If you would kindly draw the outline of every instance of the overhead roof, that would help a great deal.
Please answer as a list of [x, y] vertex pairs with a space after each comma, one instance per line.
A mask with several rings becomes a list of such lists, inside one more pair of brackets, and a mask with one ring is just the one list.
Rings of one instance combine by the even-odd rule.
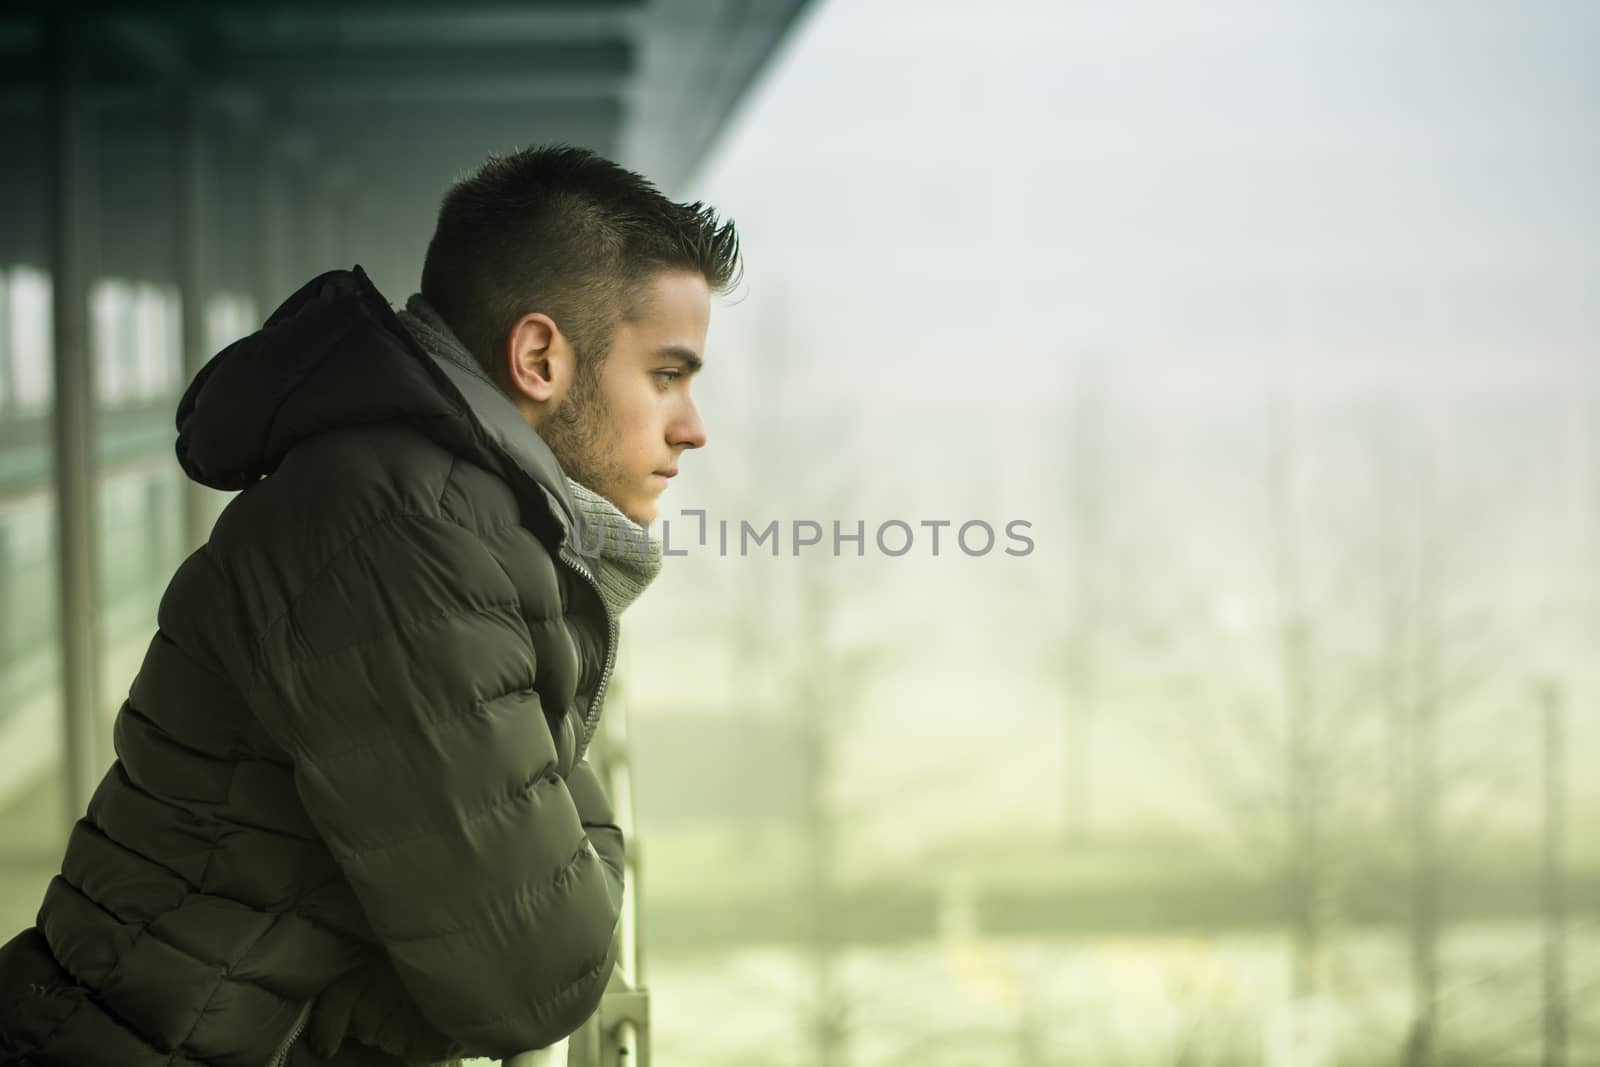
[[0, 122], [26, 121], [37, 111], [57, 60], [48, 55], [50, 19], [67, 19], [74, 46], [82, 48], [91, 98], [109, 136], [144, 137], [153, 128], [182, 121], [173, 90], [199, 99], [233, 126], [271, 143], [275, 150], [371, 197], [407, 220], [432, 216], [445, 185], [493, 152], [554, 140], [586, 145], [649, 175], [672, 196], [707, 154], [730, 114], [805, 6], [805, 0], [550, 0], [246, 0], [225, 5], [191, 0], [90, 0], [69, 4], [34, 1], [0, 15]]

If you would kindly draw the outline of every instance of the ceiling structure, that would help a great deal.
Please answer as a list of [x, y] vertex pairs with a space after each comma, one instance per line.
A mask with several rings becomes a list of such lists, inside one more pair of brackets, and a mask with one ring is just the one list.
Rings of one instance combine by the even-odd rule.
[[[14, 145], [49, 130], [36, 125], [63, 62], [63, 38], [81, 65], [85, 96], [109, 142], [181, 138], [187, 100], [195, 102], [223, 127], [222, 140], [242, 138], [336, 191], [358, 192], [365, 215], [395, 220], [415, 244], [425, 238], [445, 187], [489, 154], [552, 140], [586, 145], [648, 175], [669, 195], [679, 196], [737, 105], [806, 6], [805, 0], [474, 0], [462, 3], [391, 0], [252, 0], [224, 5], [187, 0], [88, 0], [69, 4], [33, 2], [0, 14], [0, 122]], [[216, 184], [238, 194], [250, 168], [246, 152], [238, 173], [220, 172]], [[126, 167], [112, 167], [112, 178], [138, 186], [159, 185], [163, 173], [140, 179]], [[7, 167], [6, 185], [25, 184], [24, 167]], [[134, 159], [133, 170], [157, 162]]]

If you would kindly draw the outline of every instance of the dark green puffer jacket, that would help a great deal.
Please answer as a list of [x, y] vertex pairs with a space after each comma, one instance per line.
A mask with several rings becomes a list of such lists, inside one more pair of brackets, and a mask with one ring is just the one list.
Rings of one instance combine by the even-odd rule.
[[181, 564], [159, 606], [159, 628], [114, 727], [117, 758], [73, 832], [33, 928], [0, 950], [0, 1061], [78, 1067], [266, 1067], [286, 1047], [288, 1064], [387, 1064], [400, 1062], [350, 1041], [332, 1062], [315, 1058], [297, 1036], [319, 991], [357, 966], [391, 965], [422, 1017], [473, 1055], [501, 1056], [550, 1044], [574, 1030], [596, 1009], [613, 967], [622, 887], [622, 837], [600, 783], [584, 759], [615, 650], [616, 624], [599, 597], [566, 481], [546, 446], [487, 380], [421, 350], [359, 268], [316, 277], [275, 312], [260, 331], [220, 352], [192, 382], [178, 410], [178, 456], [189, 476], [214, 488], [239, 489], [203, 547]]

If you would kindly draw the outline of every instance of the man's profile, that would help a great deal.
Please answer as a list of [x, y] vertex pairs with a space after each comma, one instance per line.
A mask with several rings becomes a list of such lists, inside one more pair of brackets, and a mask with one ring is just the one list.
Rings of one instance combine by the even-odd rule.
[[624, 845], [605, 791], [586, 757], [616, 656], [619, 617], [660, 569], [660, 542], [637, 538], [685, 453], [708, 439], [689, 387], [704, 357], [710, 297], [736, 284], [741, 262], [735, 228], [702, 204], [675, 204], [642, 177], [584, 150], [558, 144], [491, 159], [445, 195], [417, 293], [396, 313], [359, 268], [320, 274], [200, 371], [178, 405], [178, 460], [195, 481], [237, 491], [203, 546], [180, 565], [160, 603], [157, 632], [114, 724], [117, 758], [73, 831], [33, 926], [0, 947], [0, 1063], [48, 1067], [394, 1065], [543, 1048], [575, 1030], [595, 1010], [615, 964]]

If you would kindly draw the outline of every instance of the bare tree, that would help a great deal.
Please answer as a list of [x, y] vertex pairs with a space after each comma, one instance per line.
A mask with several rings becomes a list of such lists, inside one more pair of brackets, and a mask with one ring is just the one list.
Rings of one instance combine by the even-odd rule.
[[1414, 401], [1401, 408], [1381, 412], [1369, 440], [1376, 534], [1376, 612], [1378, 697], [1386, 741], [1384, 810], [1374, 813], [1375, 840], [1405, 885], [1405, 918], [1412, 1004], [1400, 1060], [1409, 1067], [1425, 1067], [1440, 1060], [1444, 990], [1440, 950], [1443, 927], [1442, 887], [1452, 875], [1451, 860], [1480, 828], [1483, 821], [1459, 802], [1465, 787], [1474, 785], [1486, 796], [1501, 795], [1509, 782], [1501, 753], [1477, 767], [1446, 739], [1474, 734], [1461, 728], [1474, 691], [1518, 651], [1482, 612], [1463, 610], [1464, 590], [1471, 586], [1466, 549], [1484, 527], [1447, 507], [1445, 451], [1437, 430], [1422, 429]]
[[[742, 705], [736, 725], [776, 727], [793, 740], [799, 783], [797, 820], [802, 875], [795, 886], [799, 942], [809, 972], [808, 989], [799, 1001], [800, 1024], [816, 1067], [843, 1067], [851, 1061], [851, 1036], [858, 1024], [860, 996], [841, 972], [841, 955], [849, 943], [840, 922], [838, 871], [845, 842], [846, 817], [834, 800], [839, 746], [855, 710], [853, 694], [871, 672], [882, 667], [878, 649], [840, 647], [834, 636], [838, 617], [852, 597], [872, 594], [859, 584], [847, 591], [837, 565], [751, 558], [726, 588], [736, 681]], [[787, 513], [800, 506], [816, 517], [839, 516], [857, 508], [864, 493], [860, 467], [849, 459], [860, 452], [846, 443], [859, 432], [859, 421], [846, 412], [826, 413], [787, 402], [805, 369], [798, 363], [803, 343], [790, 319], [784, 290], [765, 292], [768, 310], [760, 331], [765, 371], [752, 381], [744, 430], [746, 469], [731, 494], [752, 514]], [[794, 453], [794, 440], [826, 439], [838, 446], [821, 452]], [[753, 818], [739, 820], [746, 845], [753, 845], [761, 830]], [[829, 546], [823, 543], [813, 550], [818, 560]]]
[[1291, 397], [1278, 392], [1268, 401], [1261, 472], [1264, 581], [1269, 607], [1249, 635], [1261, 639], [1246, 651], [1266, 654], [1264, 669], [1251, 669], [1254, 662], [1237, 664], [1233, 683], [1244, 690], [1205, 709], [1191, 676], [1175, 677], [1194, 761], [1205, 776], [1247, 858], [1279, 887], [1289, 935], [1291, 997], [1299, 1004], [1326, 992], [1331, 943], [1346, 879], [1354, 812], [1372, 788], [1371, 760], [1365, 759], [1374, 679], [1341, 639], [1349, 583], [1339, 576], [1352, 565], [1349, 544], [1319, 545], [1307, 530], [1326, 526], [1306, 490], [1312, 454]]
[[1066, 410], [1063, 429], [1068, 477], [1068, 520], [1071, 542], [1068, 613], [1061, 658], [1064, 704], [1064, 758], [1065, 844], [1070, 848], [1080, 847], [1091, 835], [1093, 755], [1099, 693], [1099, 667], [1098, 640], [1104, 620], [1103, 582], [1105, 546], [1107, 456], [1105, 418], [1106, 391], [1103, 371], [1091, 357], [1079, 358], [1075, 386]]
[[1381, 410], [1369, 435], [1371, 480], [1374, 501], [1378, 704], [1384, 725], [1384, 823], [1405, 830], [1400, 860], [1404, 875], [1412, 1010], [1401, 1061], [1415, 1067], [1432, 1062], [1437, 1041], [1440, 989], [1438, 948], [1440, 867], [1439, 805], [1441, 792], [1439, 751], [1442, 572], [1445, 566], [1437, 477], [1425, 448], [1402, 430], [1397, 414]]
[[1059, 502], [1070, 552], [1061, 583], [1063, 614], [1053, 621], [1058, 630], [1047, 640], [1042, 673], [1055, 682], [1061, 695], [1062, 761], [1062, 845], [1071, 852], [1084, 846], [1095, 832], [1095, 773], [1100, 707], [1103, 697], [1108, 631], [1117, 623], [1109, 596], [1108, 575], [1117, 570], [1111, 544], [1113, 520], [1120, 509], [1117, 495], [1121, 490], [1113, 454], [1111, 381], [1106, 363], [1100, 356], [1091, 353], [1068, 357], [1073, 368], [1068, 394], [1056, 407], [1055, 430], [1046, 443], [1066, 477]]
[[839, 1067], [849, 1061], [850, 999], [839, 973], [839, 955], [843, 943], [837, 925], [838, 907], [835, 900], [835, 873], [838, 867], [840, 826], [829, 802], [842, 696], [824, 668], [831, 658], [825, 641], [832, 608], [830, 592], [822, 579], [803, 583], [799, 624], [804, 652], [793, 682], [790, 708], [801, 744], [803, 828], [806, 852], [804, 889], [806, 908], [805, 934], [810, 951], [813, 983], [807, 1021], [816, 1067]]
[[1291, 411], [1280, 395], [1270, 411], [1267, 488], [1273, 586], [1276, 603], [1276, 628], [1285, 732], [1283, 778], [1288, 823], [1284, 864], [1292, 949], [1291, 990], [1297, 1000], [1318, 992], [1330, 900], [1328, 836], [1324, 819], [1332, 767], [1327, 748], [1332, 736], [1324, 725], [1314, 640], [1313, 615], [1306, 585], [1294, 487], [1299, 455]]
[[1565, 952], [1567, 935], [1566, 924], [1564, 836], [1566, 818], [1564, 758], [1564, 705], [1560, 689], [1553, 683], [1547, 683], [1540, 688], [1542, 720], [1542, 777], [1543, 793], [1541, 895], [1544, 928], [1542, 1029], [1543, 1067], [1565, 1067], [1567, 1060], [1567, 985]]

